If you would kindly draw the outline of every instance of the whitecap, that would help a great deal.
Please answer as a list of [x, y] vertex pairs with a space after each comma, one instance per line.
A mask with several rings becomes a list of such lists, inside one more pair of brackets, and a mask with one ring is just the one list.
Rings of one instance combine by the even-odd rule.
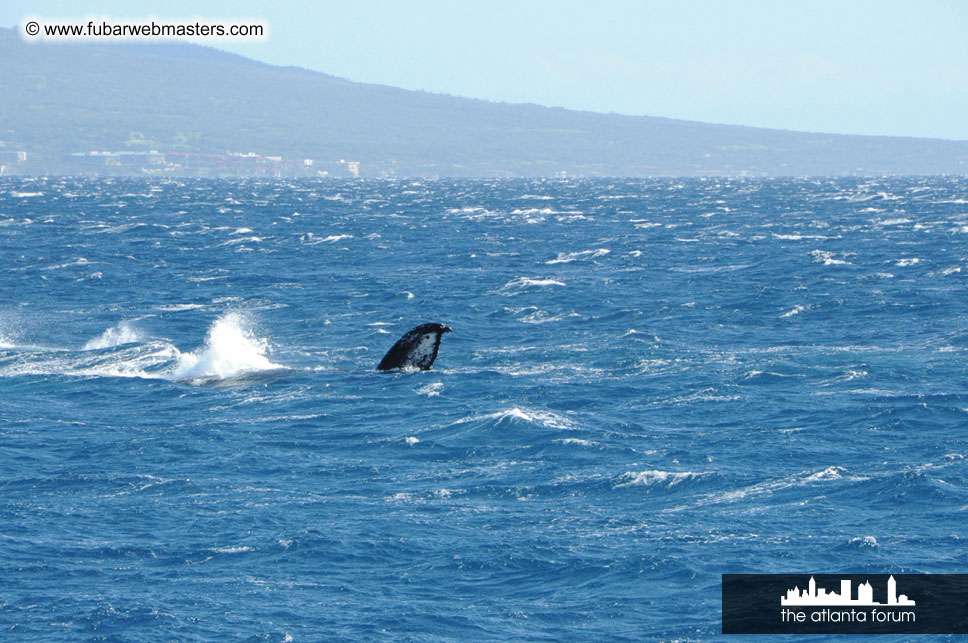
[[673, 267], [669, 268], [670, 271], [690, 274], [697, 273], [695, 274], [707, 273], [730, 272], [750, 268], [753, 264], [730, 264], [732, 265], [714, 266], [701, 266], [679, 267]]
[[156, 307], [155, 310], [166, 312], [178, 312], [196, 310], [205, 308], [206, 306], [202, 304], [191, 304], [188, 303], [184, 304], [178, 304], [164, 305]]
[[824, 469], [808, 475], [802, 479], [802, 484], [807, 484], [818, 481], [835, 480], [843, 479], [845, 473], [847, 472], [845, 468], [838, 466], [831, 466]]
[[574, 430], [578, 428], [574, 422], [567, 417], [548, 411], [524, 409], [518, 407], [514, 407], [509, 409], [485, 415], [468, 418], [461, 421], [490, 420], [496, 420], [498, 424], [514, 419], [536, 424], [548, 428], [566, 430]]
[[736, 502], [752, 497], [771, 494], [778, 491], [794, 487], [805, 486], [843, 480], [854, 481], [863, 481], [869, 478], [861, 476], [847, 476], [847, 470], [839, 466], [829, 466], [821, 470], [812, 472], [806, 471], [783, 478], [761, 482], [741, 489], [719, 492], [705, 496], [698, 504], [715, 504]]
[[695, 479], [709, 475], [709, 472], [674, 472], [658, 470], [646, 470], [638, 472], [629, 471], [624, 473], [620, 478], [621, 482], [615, 485], [616, 488], [638, 485], [648, 486], [656, 484], [665, 484], [668, 486], [675, 486], [685, 481]]
[[259, 237], [255, 236], [246, 237], [233, 239], [223, 242], [220, 246], [238, 245], [246, 243], [258, 243], [263, 241], [263, 239]]
[[444, 384], [441, 382], [435, 382], [422, 387], [421, 387], [416, 390], [417, 394], [423, 395], [429, 397], [439, 396], [444, 388]]
[[227, 275], [219, 275], [217, 276], [196, 276], [188, 277], [187, 281], [194, 283], [203, 283], [207, 282], [212, 281], [224, 280], [228, 278]]
[[542, 215], [561, 214], [563, 213], [549, 208], [529, 208], [527, 209], [516, 209], [512, 210], [511, 214], [516, 215], [525, 215], [529, 216], [538, 215]]
[[780, 240], [803, 240], [807, 239], [812, 240], [824, 240], [831, 239], [831, 237], [820, 235], [787, 234], [772, 233], [773, 238]]
[[520, 289], [534, 287], [566, 286], [565, 282], [549, 278], [536, 278], [520, 277], [505, 284], [500, 290]]
[[319, 238], [314, 236], [313, 232], [307, 232], [306, 234], [300, 237], [300, 241], [307, 245], [316, 245], [324, 243], [334, 243], [345, 239], [349, 239], [353, 238], [353, 235], [347, 234], [337, 234]]
[[253, 548], [248, 546], [242, 545], [235, 545], [231, 546], [215, 547], [208, 550], [217, 553], [222, 553], [229, 554], [249, 552], [254, 550]]
[[576, 438], [566, 438], [562, 439], [558, 439], [553, 441], [556, 443], [568, 445], [576, 445], [586, 447], [590, 447], [595, 446], [594, 442], [588, 440]]
[[73, 261], [64, 263], [48, 266], [41, 270], [54, 270], [78, 266], [86, 266], [91, 264], [92, 262], [83, 257], [80, 257]]
[[541, 310], [536, 310], [528, 314], [518, 318], [518, 321], [531, 324], [540, 324], [557, 322], [566, 319], [567, 317], [580, 316], [579, 314], [575, 313], [553, 315], [547, 311]]
[[28, 218], [25, 218], [19, 221], [15, 219], [10, 218], [0, 220], [0, 227], [5, 227], [17, 225], [28, 225], [32, 223], [32, 220]]
[[847, 261], [839, 259], [834, 259], [834, 252], [820, 250], [811, 251], [811, 254], [816, 262], [826, 265], [848, 265]]
[[581, 259], [593, 259], [607, 255], [611, 252], [609, 249], [603, 248], [567, 253], [558, 253], [557, 258], [544, 262], [548, 264], [569, 263]]

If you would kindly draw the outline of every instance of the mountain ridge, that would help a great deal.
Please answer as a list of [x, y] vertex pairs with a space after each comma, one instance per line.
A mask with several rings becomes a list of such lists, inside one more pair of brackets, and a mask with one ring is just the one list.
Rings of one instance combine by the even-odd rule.
[[95, 150], [213, 154], [244, 152], [326, 162], [345, 159], [359, 162], [362, 176], [620, 176], [968, 174], [968, 141], [815, 133], [696, 122], [660, 117], [607, 114], [528, 104], [503, 103], [356, 82], [304, 68], [275, 66], [209, 47], [192, 44], [35, 44], [23, 42], [13, 30], [0, 28], [0, 92], [8, 98], [0, 114], [0, 139], [7, 150], [25, 150], [29, 161], [18, 169], [25, 173], [68, 173], [70, 154]]

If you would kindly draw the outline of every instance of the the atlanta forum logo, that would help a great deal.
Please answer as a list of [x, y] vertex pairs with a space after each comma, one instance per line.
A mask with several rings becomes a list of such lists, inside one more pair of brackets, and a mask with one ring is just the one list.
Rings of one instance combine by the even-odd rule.
[[[915, 607], [916, 601], [903, 594], [897, 594], [897, 582], [892, 574], [886, 582], [886, 602], [874, 601], [874, 589], [868, 580], [857, 587], [856, 599], [853, 596], [851, 579], [840, 579], [840, 592], [834, 591], [829, 592], [824, 588], [818, 586], [812, 575], [805, 588], [793, 587], [780, 597], [781, 610], [780, 615], [781, 621], [785, 623], [805, 622], [808, 618], [815, 623], [916, 623], [916, 611], [901, 608]], [[814, 608], [808, 611], [793, 609], [795, 607], [803, 607]]]
[[795, 573], [791, 574], [722, 574], [722, 630], [724, 634], [968, 634], [968, 574], [846, 573], [828, 574]]

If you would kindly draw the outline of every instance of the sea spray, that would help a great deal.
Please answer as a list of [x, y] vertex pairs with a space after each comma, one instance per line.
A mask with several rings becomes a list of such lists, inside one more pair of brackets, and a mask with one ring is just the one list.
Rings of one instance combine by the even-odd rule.
[[253, 334], [247, 318], [238, 312], [229, 312], [217, 319], [209, 328], [204, 345], [193, 352], [180, 354], [176, 367], [171, 375], [172, 379], [223, 378], [236, 376], [245, 373], [281, 369], [266, 357], [268, 341]]
[[109, 348], [121, 346], [127, 344], [140, 343], [144, 341], [141, 333], [130, 321], [122, 321], [116, 325], [107, 329], [99, 336], [88, 341], [84, 346], [83, 350], [93, 350]]

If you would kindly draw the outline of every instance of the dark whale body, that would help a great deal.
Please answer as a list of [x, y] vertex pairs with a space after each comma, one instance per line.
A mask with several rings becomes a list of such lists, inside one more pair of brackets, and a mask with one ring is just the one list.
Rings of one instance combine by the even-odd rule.
[[423, 370], [429, 370], [437, 356], [442, 334], [452, 331], [447, 325], [436, 323], [425, 323], [416, 327], [401, 337], [390, 349], [377, 366], [378, 370], [387, 370], [409, 368]]

